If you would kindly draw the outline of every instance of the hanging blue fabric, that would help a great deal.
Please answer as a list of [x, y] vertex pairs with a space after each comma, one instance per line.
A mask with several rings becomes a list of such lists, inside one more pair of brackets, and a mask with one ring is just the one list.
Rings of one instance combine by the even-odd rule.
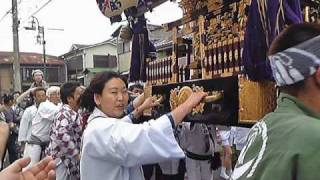
[[105, 2], [105, 0], [96, 0], [96, 2], [101, 12], [104, 14], [105, 6], [104, 8]]
[[[300, 0], [258, 0], [252, 0], [249, 10], [248, 19], [245, 32], [243, 52], [244, 73], [247, 74], [250, 79], [255, 81], [264, 80], [271, 80], [273, 79], [271, 70], [269, 62], [267, 59], [267, 52], [271, 43], [276, 36], [284, 29], [286, 25], [302, 22], [302, 15], [301, 11]], [[265, 12], [259, 11], [259, 5], [264, 4], [266, 2]]]
[[146, 22], [144, 15], [140, 16], [141, 17], [136, 18], [132, 25], [133, 36], [132, 41], [131, 63], [130, 68], [129, 76], [129, 80], [130, 82], [141, 81], [145, 82], [146, 80], [146, 57], [150, 57], [156, 53], [156, 50], [154, 46], [149, 40], [147, 27]]

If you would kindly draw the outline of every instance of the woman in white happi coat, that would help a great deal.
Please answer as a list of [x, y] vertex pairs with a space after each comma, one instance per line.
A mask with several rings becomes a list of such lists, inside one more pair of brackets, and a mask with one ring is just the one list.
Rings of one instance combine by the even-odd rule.
[[[162, 172], [161, 174], [159, 173], [161, 177], [160, 176], [160, 180], [184, 180], [185, 172], [186, 172], [185, 165], [185, 158], [181, 159], [170, 159], [170, 160], [158, 163], [159, 164], [159, 168], [158, 170]], [[174, 131], [175, 137], [177, 141], [179, 144], [180, 145], [181, 134], [181, 130], [182, 126], [180, 125], [178, 125]]]
[[81, 156], [80, 167], [81, 180], [144, 180], [141, 165], [155, 163], [163, 161], [169, 158], [183, 158], [184, 154], [175, 139], [173, 132], [173, 128], [199, 103], [206, 93], [193, 93], [187, 101], [170, 113], [155, 120], [151, 120], [142, 124], [131, 124], [142, 113], [143, 109], [148, 108], [154, 105], [153, 101], [150, 97], [140, 106], [127, 116], [123, 117], [125, 109], [128, 103], [128, 94], [125, 82], [118, 74], [110, 72], [103, 72], [95, 76], [86, 90], [83, 95], [81, 105], [92, 113], [88, 120], [88, 124], [84, 132]]

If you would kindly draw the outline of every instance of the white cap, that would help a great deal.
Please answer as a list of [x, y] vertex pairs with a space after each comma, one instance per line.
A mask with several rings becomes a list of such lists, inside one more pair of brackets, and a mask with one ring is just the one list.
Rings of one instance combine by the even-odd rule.
[[32, 73], [32, 77], [33, 77], [35, 73], [39, 73], [39, 74], [43, 75], [43, 72], [39, 69], [35, 69], [37, 70], [33, 70]]

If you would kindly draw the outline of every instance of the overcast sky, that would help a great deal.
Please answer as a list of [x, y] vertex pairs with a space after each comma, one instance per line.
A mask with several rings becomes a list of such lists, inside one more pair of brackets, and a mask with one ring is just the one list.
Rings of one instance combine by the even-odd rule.
[[[19, 30], [20, 50], [22, 52], [35, 52], [42, 53], [42, 46], [36, 43], [36, 38], [37, 32], [23, 29], [26, 26], [30, 26], [31, 17], [28, 19], [31, 15], [43, 5], [49, 2], [47, 6], [42, 9], [35, 15], [39, 20], [40, 25], [45, 27], [46, 50], [47, 54], [58, 56], [67, 52], [70, 48], [72, 44], [92, 44], [101, 42], [109, 39], [111, 34], [119, 25], [118, 23], [111, 25], [108, 19], [104, 16], [100, 12], [96, 4], [96, 0], [18, 0], [19, 6], [20, 32]], [[1, 0], [0, 7], [0, 51], [12, 51], [12, 19], [10, 13], [2, 19], [2, 18], [11, 7], [11, 0]], [[159, 25], [176, 20], [182, 17], [182, 12], [177, 3], [171, 2], [167, 2], [162, 5], [154, 9], [152, 13], [147, 13], [146, 16], [151, 24], [157, 24]], [[63, 31], [55, 30], [49, 30], [52, 29], [63, 29]]]

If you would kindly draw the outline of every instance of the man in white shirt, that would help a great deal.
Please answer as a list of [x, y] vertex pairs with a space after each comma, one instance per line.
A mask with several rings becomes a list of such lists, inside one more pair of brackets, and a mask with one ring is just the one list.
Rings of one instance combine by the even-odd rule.
[[186, 156], [186, 167], [187, 175], [189, 180], [211, 180], [213, 175], [213, 171], [211, 167], [211, 160], [214, 154], [214, 144], [213, 140], [210, 136], [210, 132], [208, 127], [206, 124], [198, 123], [183, 122], [181, 126], [181, 135], [180, 142], [181, 147], [185, 150]]
[[48, 98], [48, 100], [40, 104], [40, 105], [34, 119], [32, 120], [31, 133], [30, 139], [27, 144], [25, 148], [26, 153], [31, 157], [31, 162], [28, 166], [27, 168], [38, 162], [41, 158], [41, 154], [46, 147], [49, 142], [49, 135], [50, 127], [53, 121], [54, 116], [57, 112], [58, 111], [60, 106], [59, 104], [61, 100], [60, 99], [60, 88], [56, 86], [52, 86], [50, 87], [49, 87], [46, 93]]
[[[44, 88], [41, 87], [37, 88], [33, 91], [33, 95], [36, 103], [26, 109], [23, 114], [21, 119], [18, 137], [18, 141], [22, 146], [24, 150], [25, 145], [28, 140], [30, 140], [31, 135], [31, 131], [32, 121], [35, 117], [39, 106], [42, 102], [46, 101], [47, 97], [46, 96], [46, 91]], [[25, 150], [24, 153], [23, 157], [28, 157], [29, 155]]]

